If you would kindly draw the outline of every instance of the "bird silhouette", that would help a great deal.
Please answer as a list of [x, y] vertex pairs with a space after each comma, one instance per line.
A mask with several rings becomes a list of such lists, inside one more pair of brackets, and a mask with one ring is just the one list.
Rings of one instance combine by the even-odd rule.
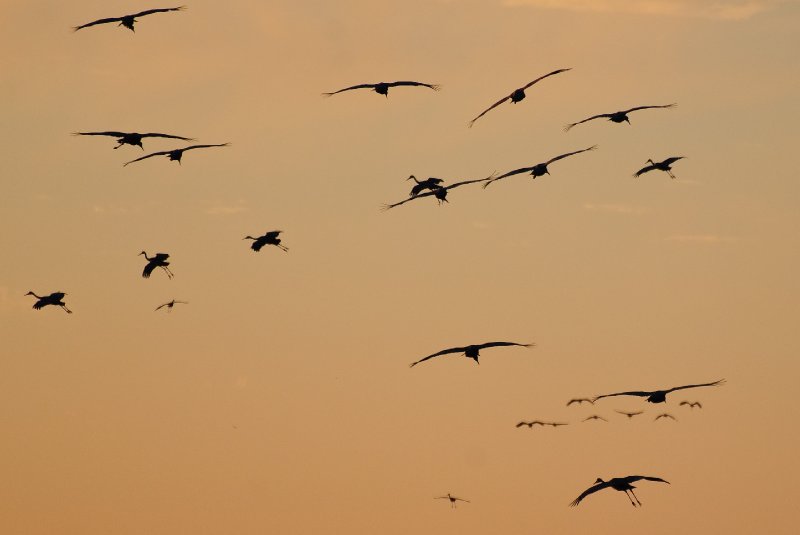
[[489, 342], [485, 343], [447, 349], [438, 352], [423, 358], [410, 364], [411, 367], [435, 357], [453, 353], [464, 353], [465, 356], [474, 360], [479, 364], [479, 351], [483, 349], [492, 347], [511, 346], [532, 347], [536, 344], [523, 344], [512, 342]]
[[93, 136], [102, 136], [117, 137], [117, 146], [112, 148], [117, 149], [126, 144], [134, 146], [138, 146], [144, 151], [142, 142], [143, 138], [152, 137], [157, 137], [182, 140], [187, 141], [194, 141], [194, 139], [190, 138], [167, 134], [157, 133], [138, 133], [134, 132], [130, 133], [113, 131], [108, 131], [104, 132], [76, 132], [72, 135]]
[[170, 161], [176, 161], [180, 164], [184, 152], [195, 149], [217, 147], [222, 147], [229, 146], [231, 143], [225, 143], [221, 144], [217, 144], [195, 145], [179, 149], [155, 152], [130, 161], [122, 165], [124, 166], [152, 157], [161, 155], [168, 156]]
[[615, 410], [615, 412], [627, 416], [629, 420], [630, 419], [635, 416], [638, 415], [643, 414], [644, 411], [630, 412]]
[[630, 124], [628, 114], [635, 111], [647, 109], [668, 108], [673, 108], [678, 104], [672, 103], [673, 104], [663, 105], [640, 106], [621, 111], [595, 115], [577, 122], [568, 124], [564, 127], [564, 131], [568, 131], [575, 126], [599, 118], [606, 118], [615, 123], [619, 123], [626, 122]]
[[145, 267], [142, 273], [142, 278], [149, 278], [151, 274], [156, 267], [161, 267], [167, 274], [170, 279], [174, 276], [168, 267], [170, 263], [166, 261], [170, 254], [162, 253], [158, 253], [152, 257], [148, 257], [146, 252], [142, 251], [139, 255], [144, 255], [148, 262]]
[[345, 88], [329, 93], [322, 93], [322, 96], [327, 97], [347, 91], [358, 89], [372, 89], [377, 93], [386, 96], [388, 99], [388, 92], [391, 87], [406, 86], [420, 86], [429, 88], [435, 91], [440, 91], [440, 86], [436, 84], [429, 84], [412, 81], [397, 81], [395, 82], [381, 82], [374, 84], [361, 84]]
[[528, 422], [526, 421], [521, 421], [514, 427], [519, 428], [523, 426], [527, 426], [531, 428], [535, 425], [547, 426], [551, 426], [555, 428], [555, 427], [568, 425], [568, 423], [556, 422], [547, 422], [536, 420]]
[[607, 422], [608, 422], [608, 420], [601, 416], [597, 415], [591, 415], [583, 420], [583, 422], [585, 422], [589, 420], [601, 420]]
[[264, 235], [257, 237], [247, 236], [242, 239], [250, 239], [255, 241], [251, 245], [251, 249], [257, 253], [265, 244], [274, 245], [284, 251], [288, 251], [288, 248], [281, 244], [281, 239], [277, 237], [284, 231], [278, 230], [274, 231], [267, 231]]
[[188, 302], [176, 300], [174, 299], [169, 302], [160, 305], [154, 310], [156, 311], [160, 310], [162, 308], [167, 307], [167, 311], [170, 313], [175, 304], [188, 304]]
[[450, 500], [451, 508], [456, 508], [456, 502], [459, 501], [470, 503], [470, 501], [465, 499], [460, 498], [453, 496], [449, 493], [445, 496], [441, 496], [433, 498], [436, 499], [446, 499]]
[[680, 406], [688, 405], [692, 410], [695, 406], [701, 409], [703, 408], [701, 403], [696, 401], [696, 402], [683, 401], [679, 403], [679, 407]]
[[403, 204], [412, 200], [434, 195], [440, 205], [448, 201], [447, 198], [448, 191], [457, 187], [469, 184], [484, 182], [491, 179], [491, 175], [490, 177], [479, 179], [463, 181], [445, 186], [435, 187], [429, 191], [423, 192], [393, 204], [382, 205], [381, 210], [385, 211]]
[[75, 31], [96, 25], [117, 22], [119, 22], [118, 26], [123, 26], [134, 32], [135, 32], [134, 25], [137, 21], [136, 18], [157, 13], [177, 11], [181, 11], [186, 9], [186, 6], [180, 6], [180, 7], [152, 9], [133, 14], [95, 20], [95, 21], [72, 28]]
[[413, 186], [409, 196], [414, 197], [418, 195], [426, 189], [430, 190], [434, 190], [441, 187], [440, 185], [444, 182], [443, 180], [438, 178], [430, 177], [422, 181], [418, 180], [414, 175], [410, 175], [407, 180], [413, 180], [417, 183]]
[[594, 398], [594, 401], [607, 397], [627, 395], [642, 397], [647, 397], [646, 401], [653, 403], [662, 403], [666, 401], [666, 395], [674, 391], [678, 390], [701, 387], [712, 386], [718, 386], [725, 383], [725, 378], [717, 381], [709, 383], [697, 384], [681, 386], [663, 390], [651, 391], [639, 391], [623, 392], [598, 396]]
[[[611, 488], [618, 491], [622, 491], [626, 493], [634, 507], [642, 505], [638, 498], [633, 492], [634, 487], [631, 483], [642, 480], [661, 482], [669, 484], [666, 480], [657, 477], [641, 476], [635, 475], [625, 477], [613, 478], [608, 481], [598, 478], [593, 486], [581, 493], [574, 501], [570, 503], [570, 506], [575, 507], [584, 499], [589, 495], [606, 488]], [[629, 492], [631, 496], [628, 496]]]
[[550, 159], [550, 160], [535, 165], [531, 167], [520, 168], [490, 179], [482, 186], [485, 188], [497, 181], [518, 174], [530, 172], [533, 179], [544, 175], [545, 174], [549, 174], [548, 165], [557, 161], [579, 153], [595, 150], [598, 146], [594, 145], [594, 146], [560, 155]]
[[526, 98], [525, 90], [540, 81], [548, 77], [571, 70], [571, 68], [564, 68], [553, 71], [534, 80], [522, 87], [514, 90], [511, 94], [501, 99], [482, 112], [476, 117], [469, 122], [470, 129], [476, 121], [484, 115], [496, 107], [510, 99], [513, 104], [516, 104]]
[[37, 302], [31, 307], [36, 310], [40, 310], [44, 307], [50, 305], [62, 307], [61, 308], [69, 314], [73, 314], [63, 301], [63, 299], [67, 294], [63, 292], [55, 292], [45, 296], [40, 296], [32, 291], [30, 291], [24, 295], [31, 295], [37, 298]]
[[654, 419], [654, 421], [656, 421], [663, 418], [669, 418], [675, 421], [676, 421], [676, 418], [672, 415], [668, 413], [664, 413], [657, 415]]
[[570, 400], [569, 400], [566, 405], [569, 406], [576, 403], [580, 405], [584, 403], [585, 402], [593, 405], [594, 401], [592, 399], [586, 398], [574, 398]]
[[646, 160], [651, 164], [637, 171], [633, 176], [638, 177], [645, 173], [655, 170], [660, 170], [666, 172], [672, 179], [676, 178], [671, 169], [671, 165], [677, 161], [686, 157], [681, 156], [679, 157], [671, 157], [659, 162], [655, 162], [651, 159]]

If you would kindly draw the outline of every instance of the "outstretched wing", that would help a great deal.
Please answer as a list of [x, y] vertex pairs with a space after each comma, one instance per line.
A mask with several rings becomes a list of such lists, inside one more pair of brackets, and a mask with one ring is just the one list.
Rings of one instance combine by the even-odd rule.
[[195, 145], [187, 147], [180, 149], [184, 152], [190, 150], [203, 148], [222, 147], [228, 146], [231, 144], [229, 143], [225, 143], [221, 144], [213, 144]]
[[123, 137], [129, 134], [124, 132], [109, 131], [104, 132], [75, 132], [71, 135], [79, 135], [100, 136]]
[[565, 132], [570, 130], [573, 127], [577, 125], [582, 124], [595, 119], [606, 117], [607, 118], [614, 114], [607, 113], [605, 114], [599, 114], [574, 123], [572, 123], [565, 125], [564, 130]]
[[589, 402], [590, 404], [594, 404], [594, 402], [592, 399], [584, 398], [574, 398], [570, 400], [569, 400], [566, 405], [569, 406], [574, 403], [576, 403], [580, 404], [583, 402]]
[[573, 507], [577, 506], [581, 501], [589, 495], [609, 486], [609, 482], [602, 482], [594, 485], [586, 490], [578, 496], [575, 500], [570, 503], [570, 506]]
[[169, 302], [161, 305], [156, 308], [155, 311], [157, 311], [164, 307], [169, 305], [170, 304]]
[[671, 157], [666, 159], [662, 162], [661, 163], [668, 166], [681, 159], [682, 159], [686, 158], [682, 156], [678, 157]]
[[607, 397], [627, 395], [633, 396], [644, 397], [648, 397], [655, 392], [633, 391], [630, 392], [625, 392], [602, 395], [594, 397], [592, 401], [595, 402], [600, 399]]
[[489, 177], [486, 182], [483, 186], [484, 189], [488, 187], [492, 183], [499, 180], [512, 176], [519, 174], [533, 171], [535, 166], [530, 167], [522, 168], [506, 173], [496, 177]]
[[486, 342], [488, 343], [478, 344], [475, 346], [481, 349], [492, 347], [511, 346], [532, 347], [536, 344], [524, 344], [512, 342]]
[[544, 165], [548, 165], [554, 162], [573, 155], [588, 151], [594, 150], [597, 148], [597, 144], [592, 146], [584, 149], [563, 154], [550, 159]]
[[158, 266], [156, 263], [151, 261], [147, 264], [143, 270], [142, 275], [143, 278], [149, 278], [154, 269]]
[[629, 109], [622, 113], [627, 114], [631, 112], [645, 109], [668, 108], [672, 108], [678, 105], [675, 103], [665, 105], [656, 105], [640, 106]]
[[157, 137], [174, 139], [178, 139], [188, 141], [193, 141], [195, 138], [190, 138], [173, 135], [158, 133], [144, 133], [139, 135], [143, 138], [148, 137]]
[[456, 348], [451, 348], [440, 351], [434, 354], [430, 355], [410, 364], [410, 367], [414, 367], [416, 365], [420, 363], [428, 360], [435, 357], [447, 354], [456, 353], [462, 353], [467, 349], [464, 347], [458, 347]]
[[523, 90], [527, 89], [536, 83], [548, 77], [564, 72], [571, 70], [571, 68], [562, 68], [564, 69], [559, 69], [551, 72], [540, 77], [532, 81], [526, 85], [521, 88]]
[[470, 129], [476, 121], [484, 115], [493, 109], [511, 98], [511, 94], [498, 101], [482, 112], [477, 116], [469, 122]]
[[113, 17], [109, 18], [99, 19], [89, 23], [74, 27], [73, 26], [73, 31], [77, 31], [81, 29], [101, 24], [114, 22], [118, 22], [122, 20], [122, 17]]
[[329, 97], [333, 95], [347, 91], [358, 89], [375, 88], [377, 84], [361, 84], [345, 88], [332, 92], [326, 93], [322, 93], [322, 97]]
[[649, 165], [644, 167], [632, 175], [635, 177], [640, 177], [641, 175], [656, 169], [658, 168], [654, 165]]
[[152, 9], [144, 11], [131, 15], [130, 16], [135, 18], [145, 16], [151, 14], [163, 12], [180, 11], [185, 10], [187, 6], [179, 6], [181, 7], [167, 8], [160, 8]]
[[641, 480], [645, 480], [649, 481], [660, 482], [670, 484], [669, 482], [661, 478], [657, 477], [645, 476], [634, 475], [632, 476], [628, 476], [623, 478], [626, 482], [630, 483]]
[[124, 163], [123, 166], [126, 166], [132, 163], [133, 163], [156, 156], [163, 155], [168, 155], [173, 151], [162, 151], [158, 152], [152, 153]]
[[430, 84], [412, 81], [398, 81], [385, 84], [390, 87], [401, 86], [421, 86], [429, 88], [435, 91], [440, 91], [441, 86], [437, 84]]
[[264, 234], [263, 238], [266, 239], [274, 239], [278, 237], [283, 231], [281, 230], [275, 230], [273, 231], [269, 231]]
[[426, 192], [420, 193], [393, 204], [385, 204], [381, 206], [381, 210], [385, 211], [390, 209], [401, 205], [409, 201], [420, 198], [430, 196], [435, 194], [436, 190], [431, 190]]
[[665, 391], [665, 393], [673, 392], [677, 390], [693, 388], [700, 387], [713, 386], [717, 386], [721, 385], [725, 383], [725, 378], [717, 381], [709, 383], [697, 384], [674, 387]]

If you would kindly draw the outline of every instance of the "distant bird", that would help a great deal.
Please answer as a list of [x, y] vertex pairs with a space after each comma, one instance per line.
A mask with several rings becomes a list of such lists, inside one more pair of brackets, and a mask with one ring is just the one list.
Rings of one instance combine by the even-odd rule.
[[635, 416], [638, 415], [643, 414], [644, 411], [630, 412], [615, 410], [615, 412], [627, 416], [629, 420], [630, 419]]
[[170, 161], [176, 161], [180, 164], [184, 152], [190, 150], [203, 148], [220, 147], [230, 146], [230, 143], [219, 144], [195, 145], [179, 149], [167, 151], [161, 151], [149, 154], [131, 161], [125, 163], [124, 166], [155, 156], [163, 155], [168, 157]]
[[429, 191], [423, 192], [393, 204], [384, 205], [380, 208], [385, 211], [403, 204], [409, 201], [429, 196], [433, 196], [436, 198], [440, 205], [448, 201], [447, 196], [448, 191], [455, 188], [463, 185], [481, 182], [485, 182], [493, 177], [488, 177], [486, 178], [463, 181], [448, 185], [434, 188]]
[[452, 348], [443, 350], [423, 358], [410, 364], [410, 368], [420, 363], [435, 357], [447, 354], [456, 353], [464, 353], [465, 356], [474, 360], [479, 364], [479, 351], [483, 349], [492, 347], [511, 346], [532, 347], [536, 344], [523, 344], [512, 342], [487, 342], [487, 343], [471, 345], [463, 347]]
[[148, 262], [145, 267], [142, 273], [142, 278], [149, 278], [151, 274], [156, 267], [161, 267], [167, 274], [170, 279], [174, 276], [168, 267], [170, 263], [166, 261], [170, 254], [162, 253], [158, 253], [152, 257], [148, 257], [146, 252], [142, 251], [139, 255], [144, 255]]
[[556, 427], [561, 426], [568, 425], [568, 423], [556, 422], [545, 422], [537, 420], [529, 422], [521, 421], [514, 427], [519, 428], [523, 426], [527, 426], [531, 429], [534, 425], [549, 426]]
[[397, 81], [395, 82], [381, 82], [374, 84], [361, 84], [345, 88], [329, 93], [321, 93], [325, 97], [329, 97], [333, 95], [347, 91], [358, 89], [372, 89], [377, 93], [388, 97], [389, 88], [401, 86], [420, 86], [429, 88], [435, 91], [440, 91], [440, 86], [436, 84], [429, 84], [412, 81]]
[[135, 32], [134, 25], [137, 21], [136, 18], [157, 13], [177, 11], [181, 11], [186, 9], [185, 5], [180, 7], [152, 9], [133, 14], [96, 20], [92, 22], [75, 27], [72, 29], [75, 31], [96, 25], [108, 23], [119, 22], [118, 26], [123, 26]]
[[629, 122], [628, 114], [635, 111], [646, 109], [669, 108], [674, 108], [677, 104], [673, 103], [672, 104], [664, 105], [640, 106], [628, 109], [627, 110], [595, 115], [575, 123], [568, 124], [564, 127], [564, 131], [568, 131], [575, 126], [599, 118], [606, 118], [615, 123]]
[[278, 230], [274, 231], [267, 231], [264, 235], [257, 237], [247, 236], [242, 239], [250, 239], [255, 241], [251, 245], [251, 249], [257, 253], [264, 245], [274, 245], [284, 251], [288, 251], [288, 248], [281, 244], [281, 239], [277, 237], [284, 231]]
[[118, 145], [112, 148], [117, 149], [126, 144], [134, 146], [139, 146], [143, 151], [142, 139], [148, 137], [157, 137], [182, 140], [187, 141], [192, 141], [195, 139], [173, 135], [157, 133], [137, 133], [135, 132], [129, 133], [113, 131], [107, 131], [105, 132], [76, 132], [72, 135], [95, 136], [107, 136], [120, 138], [117, 141]]
[[536, 79], [522, 87], [515, 90], [509, 95], [498, 101], [482, 112], [476, 117], [469, 122], [470, 129], [476, 121], [488, 112], [506, 101], [510, 99], [513, 104], [516, 104], [526, 98], [525, 91], [527, 89], [536, 83], [548, 77], [571, 70], [571, 68], [566, 68], [553, 71]]
[[70, 314], [73, 312], [67, 308], [66, 304], [62, 300], [67, 294], [63, 292], [55, 292], [45, 296], [40, 296], [31, 291], [30, 291], [24, 295], [31, 295], [38, 299], [36, 303], [31, 307], [34, 309], [39, 310], [48, 305], [59, 306], [66, 312]]
[[594, 400], [587, 398], [574, 398], [569, 401], [568, 401], [566, 405], [569, 406], [575, 403], [579, 404], [580, 405], [585, 402], [592, 404], [594, 404]]
[[414, 175], [410, 175], [407, 180], [414, 180], [416, 184], [412, 189], [409, 195], [410, 197], [414, 197], [418, 195], [426, 189], [430, 190], [434, 190], [441, 187], [440, 184], [444, 182], [442, 179], [431, 177], [422, 181], [418, 180]]
[[597, 149], [597, 146], [595, 145], [584, 149], [563, 154], [555, 157], [545, 162], [537, 164], [531, 167], [522, 168], [511, 171], [489, 180], [482, 186], [485, 188], [497, 181], [513, 175], [530, 172], [533, 179], [544, 175], [545, 174], [549, 174], [548, 165], [564, 158], [577, 154]]
[[626, 395], [642, 397], [647, 397], [646, 401], [653, 403], [662, 403], [666, 401], [666, 395], [674, 391], [679, 390], [699, 387], [714, 386], [718, 386], [725, 383], [725, 378], [717, 381], [709, 383], [697, 384], [675, 387], [669, 389], [653, 391], [639, 391], [623, 392], [605, 395], [601, 395], [594, 398], [594, 401], [607, 397]]
[[651, 164], [642, 168], [633, 175], [634, 177], [638, 177], [650, 171], [657, 170], [665, 171], [672, 179], [676, 178], [671, 169], [671, 165], [677, 161], [686, 157], [680, 156], [682, 157], [671, 157], [659, 162], [655, 162], [651, 159], [646, 160]]
[[662, 418], [669, 418], [675, 421], [677, 420], [675, 417], [668, 413], [664, 413], [657, 415], [654, 419], [654, 421], [656, 421]]
[[699, 402], [695, 402], [683, 401], [678, 405], [681, 406], [688, 405], [692, 410], [695, 406], [701, 409], [703, 408], [701, 403]]
[[607, 422], [608, 422], [608, 420], [598, 415], [591, 415], [583, 420], [583, 422], [585, 422], [589, 420], [601, 420]]
[[157, 311], [164, 307], [167, 307], [167, 311], [170, 313], [175, 304], [188, 304], [188, 302], [183, 301], [179, 301], [174, 299], [169, 302], [163, 304], [159, 306], [154, 310]]
[[[583, 492], [569, 505], [573, 507], [579, 505], [580, 502], [589, 495], [605, 488], [612, 488], [618, 491], [624, 491], [629, 498], [633, 506], [642, 505], [641, 503], [633, 492], [634, 487], [631, 483], [641, 480], [660, 482], [670, 484], [665, 480], [657, 477], [641, 476], [625, 476], [627, 477], [613, 478], [608, 481], [598, 478], [593, 486]], [[631, 496], [627, 495], [629, 491]]]
[[446, 499], [450, 500], [451, 508], [456, 508], [456, 502], [459, 501], [470, 503], [470, 501], [468, 500], [452, 496], [449, 492], [446, 496], [441, 496], [433, 498], [436, 499]]

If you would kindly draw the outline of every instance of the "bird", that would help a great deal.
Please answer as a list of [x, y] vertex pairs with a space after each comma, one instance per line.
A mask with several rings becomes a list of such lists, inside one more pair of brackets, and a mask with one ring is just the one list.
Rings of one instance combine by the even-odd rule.
[[361, 84], [345, 88], [332, 92], [326, 93], [322, 93], [322, 96], [327, 97], [347, 91], [358, 89], [372, 89], [377, 93], [388, 97], [389, 88], [401, 86], [420, 86], [429, 88], [435, 91], [440, 91], [440, 85], [434, 84], [430, 84], [412, 81], [396, 81], [394, 82], [381, 82], [374, 84]]
[[34, 309], [39, 310], [46, 306], [50, 305], [59, 306], [68, 314], [72, 314], [71, 310], [67, 308], [66, 304], [62, 300], [67, 294], [63, 292], [55, 292], [45, 296], [40, 296], [32, 291], [30, 291], [24, 295], [32, 295], [38, 299], [36, 303], [31, 307]]
[[668, 389], [653, 391], [639, 391], [623, 392], [598, 396], [594, 398], [594, 401], [607, 397], [615, 396], [628, 395], [642, 397], [647, 397], [646, 401], [652, 403], [664, 403], [666, 400], [666, 395], [674, 391], [679, 390], [699, 387], [714, 386], [718, 386], [725, 383], [725, 378], [717, 381], [709, 383], [697, 384], [675, 387]]
[[672, 179], [676, 178], [671, 169], [671, 165], [677, 161], [686, 157], [680, 156], [678, 157], [671, 157], [659, 162], [655, 162], [651, 159], [646, 160], [651, 164], [637, 171], [633, 176], [638, 178], [641, 175], [650, 171], [657, 170], [665, 171]]
[[583, 420], [583, 422], [585, 422], [589, 420], [601, 420], [607, 422], [608, 422], [608, 420], [598, 415], [591, 415]]
[[74, 27], [72, 31], [77, 31], [81, 29], [101, 24], [119, 22], [118, 26], [124, 26], [135, 33], [134, 25], [137, 21], [136, 18], [157, 13], [177, 11], [181, 11], [186, 9], [186, 6], [179, 6], [181, 7], [163, 8], [152, 9], [133, 14], [95, 20], [95, 21]]
[[619, 123], [626, 122], [630, 124], [628, 114], [632, 112], [645, 109], [670, 108], [677, 106], [677, 104], [674, 103], [666, 105], [651, 105], [634, 107], [626, 110], [609, 113], [595, 115], [575, 123], [568, 124], [564, 127], [564, 131], [568, 131], [575, 126], [599, 118], [606, 118], [615, 123]]
[[643, 414], [644, 411], [630, 412], [629, 412], [617, 410], [614, 412], [627, 416], [629, 420], [630, 419], [635, 416], [638, 415]]
[[229, 146], [231, 143], [225, 143], [221, 144], [195, 145], [175, 150], [155, 152], [127, 162], [123, 166], [155, 156], [163, 155], [168, 157], [170, 161], [176, 161], [180, 164], [184, 152], [190, 150], [202, 148], [221, 147]]
[[284, 231], [278, 230], [275, 231], [267, 231], [264, 235], [257, 237], [247, 236], [242, 239], [250, 239], [255, 241], [251, 245], [251, 249], [257, 253], [263, 246], [268, 244], [276, 246], [285, 252], [289, 249], [281, 244], [281, 239], [277, 236]]
[[657, 415], [654, 419], [654, 421], [656, 421], [662, 418], [669, 418], [675, 421], [677, 420], [675, 417], [668, 413], [664, 413]]
[[422, 181], [418, 180], [414, 175], [410, 175], [407, 180], [414, 180], [416, 184], [412, 189], [409, 195], [411, 198], [416, 196], [426, 189], [430, 190], [434, 190], [441, 187], [440, 184], [444, 182], [442, 179], [431, 177]]
[[490, 179], [483, 186], [484, 189], [496, 181], [515, 175], [530, 172], [533, 179], [544, 175], [545, 174], [549, 174], [548, 165], [564, 158], [577, 154], [597, 149], [597, 145], [595, 145], [587, 148], [559, 155], [545, 162], [539, 163], [531, 167], [520, 168]]
[[158, 133], [141, 133], [131, 132], [131, 133], [112, 131], [108, 131], [104, 132], [74, 132], [73, 135], [96, 136], [104, 136], [117, 137], [117, 146], [112, 148], [117, 149], [126, 144], [134, 146], [139, 146], [143, 151], [142, 139], [148, 137], [157, 137], [182, 140], [187, 141], [194, 141], [194, 139], [180, 136]]
[[678, 405], [681, 406], [688, 405], [692, 410], [695, 406], [701, 409], [703, 408], [701, 403], [696, 401], [696, 402], [683, 401]]
[[447, 354], [456, 353], [464, 353], [466, 357], [474, 360], [479, 365], [479, 351], [483, 349], [491, 347], [510, 346], [532, 347], [536, 344], [524, 344], [512, 342], [488, 342], [486, 343], [478, 344], [461, 347], [450, 348], [438, 352], [423, 358], [410, 364], [410, 368], [420, 363], [435, 357]]
[[510, 99], [513, 104], [516, 104], [526, 98], [525, 90], [540, 81], [548, 77], [571, 70], [571, 68], [563, 68], [551, 72], [540, 77], [534, 80], [522, 87], [514, 90], [511, 94], [498, 101], [482, 112], [476, 117], [469, 122], [470, 129], [476, 121], [488, 112], [506, 101]]
[[175, 304], [188, 304], [188, 302], [176, 300], [174, 299], [169, 302], [163, 304], [159, 306], [154, 310], [157, 311], [164, 307], [167, 307], [167, 311], [170, 313]]
[[446, 499], [450, 500], [451, 508], [456, 508], [456, 502], [458, 501], [462, 501], [468, 503], [471, 501], [453, 496], [449, 493], [445, 496], [441, 496], [433, 498], [436, 499]]
[[152, 257], [148, 257], [146, 252], [142, 251], [139, 255], [144, 255], [148, 262], [145, 267], [142, 273], [142, 278], [149, 278], [151, 274], [156, 267], [161, 267], [167, 274], [170, 279], [174, 276], [168, 267], [170, 263], [166, 261], [170, 254], [162, 253], [158, 253]]
[[521, 421], [514, 427], [519, 428], [526, 425], [531, 429], [534, 425], [549, 426], [554, 427], [568, 425], [568, 423], [556, 422], [545, 422], [537, 420], [529, 422]]
[[569, 400], [566, 405], [569, 406], [576, 403], [580, 405], [585, 402], [589, 403], [593, 405], [594, 403], [595, 402], [591, 399], [587, 398], [574, 398], [570, 400]]
[[[634, 475], [625, 477], [613, 478], [608, 481], [598, 478], [593, 486], [581, 493], [574, 501], [570, 503], [571, 508], [577, 506], [585, 498], [589, 495], [605, 488], [612, 488], [618, 491], [624, 491], [629, 498], [634, 507], [643, 505], [641, 503], [633, 492], [634, 487], [631, 483], [642, 480], [661, 482], [669, 484], [666, 480], [656, 477]], [[627, 495], [629, 491], [631, 496]]]
[[481, 182], [484, 182], [492, 178], [491, 176], [485, 178], [458, 182], [445, 186], [434, 188], [429, 191], [423, 192], [393, 204], [382, 205], [381, 210], [385, 211], [403, 204], [411, 200], [429, 196], [435, 196], [440, 205], [446, 202], [450, 202], [447, 199], [447, 194], [449, 190], [463, 185]]

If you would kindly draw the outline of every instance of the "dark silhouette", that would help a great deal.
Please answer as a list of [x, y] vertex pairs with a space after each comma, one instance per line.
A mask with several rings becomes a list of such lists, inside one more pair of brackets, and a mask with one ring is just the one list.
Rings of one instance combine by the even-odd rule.
[[699, 402], [695, 402], [683, 401], [678, 405], [681, 406], [688, 405], [692, 410], [695, 406], [701, 409], [703, 408], [701, 403]]
[[529, 422], [521, 421], [514, 427], [519, 428], [526, 425], [531, 429], [534, 425], [549, 426], [554, 427], [568, 425], [568, 423], [556, 422], [545, 422], [536, 420]]
[[671, 170], [671, 165], [677, 161], [686, 157], [680, 156], [682, 157], [671, 157], [659, 162], [655, 162], [651, 159], [646, 160], [651, 164], [642, 168], [633, 175], [634, 177], [638, 177], [645, 173], [655, 170], [660, 170], [668, 173], [669, 177], [675, 180], [675, 176]]
[[479, 364], [479, 350], [491, 347], [511, 346], [532, 347], [536, 344], [523, 344], [512, 342], [488, 342], [486, 343], [453, 348], [443, 350], [423, 358], [410, 364], [410, 368], [420, 363], [435, 357], [447, 354], [456, 353], [464, 353], [466, 357], [475, 360], [475, 362]]
[[40, 296], [31, 291], [30, 291], [24, 295], [31, 295], [37, 298], [37, 302], [32, 306], [33, 309], [40, 310], [44, 307], [49, 305], [58, 306], [71, 315], [72, 312], [62, 300], [65, 297], [66, 293], [62, 292], [55, 292], [45, 296]]
[[[657, 477], [641, 476], [625, 476], [627, 477], [613, 478], [608, 481], [598, 478], [593, 486], [583, 492], [569, 505], [573, 507], [576, 506], [587, 496], [600, 490], [607, 488], [612, 488], [618, 491], [624, 491], [629, 498], [633, 506], [642, 505], [641, 503], [633, 492], [634, 487], [631, 483], [641, 480], [660, 482], [670, 484], [665, 480]], [[631, 496], [628, 496], [629, 491]]]
[[420, 182], [414, 175], [410, 175], [407, 180], [414, 180], [416, 184], [412, 189], [409, 195], [410, 197], [414, 197], [418, 195], [422, 192], [427, 189], [432, 191], [436, 189], [441, 187], [440, 184], [444, 182], [442, 179], [431, 177]]
[[676, 418], [670, 414], [668, 413], [664, 413], [657, 415], [654, 419], [654, 421], [656, 421], [662, 418], [669, 418], [675, 421], [676, 421]]
[[449, 190], [463, 185], [481, 182], [485, 182], [493, 177], [489, 177], [485, 178], [459, 182], [446, 186], [436, 187], [423, 193], [419, 193], [415, 196], [411, 196], [408, 198], [393, 204], [384, 205], [380, 208], [385, 211], [403, 204], [409, 201], [429, 196], [433, 196], [436, 198], [440, 205], [446, 202], [450, 202], [447, 199], [447, 194]]
[[638, 415], [643, 414], [644, 411], [630, 412], [615, 410], [615, 412], [627, 416], [629, 420], [630, 419], [635, 416]]
[[185, 10], [186, 6], [179, 6], [181, 7], [151, 9], [134, 14], [126, 15], [119, 17], [115, 17], [100, 19], [73, 28], [74, 31], [100, 24], [119, 22], [119, 26], [123, 26], [135, 32], [134, 25], [137, 21], [136, 18], [152, 14], [165, 12], [180, 11]]
[[666, 401], [666, 395], [674, 391], [679, 390], [699, 387], [714, 386], [725, 384], [725, 378], [717, 381], [710, 383], [697, 384], [675, 387], [669, 389], [653, 391], [639, 391], [623, 392], [598, 396], [594, 398], [594, 401], [607, 397], [626, 395], [642, 397], [646, 397], [648, 402], [653, 403], [662, 403]]
[[591, 415], [583, 420], [583, 422], [585, 422], [589, 420], [601, 420], [605, 422], [608, 422], [608, 420], [598, 415]]
[[522, 87], [515, 90], [509, 95], [498, 101], [482, 112], [476, 117], [469, 122], [470, 129], [476, 121], [488, 112], [506, 101], [510, 99], [513, 104], [516, 104], [526, 98], [525, 90], [540, 81], [548, 77], [571, 70], [571, 68], [566, 68], [553, 71], [536, 79]]
[[139, 146], [143, 151], [142, 139], [148, 137], [157, 137], [182, 140], [187, 141], [193, 141], [195, 139], [173, 135], [157, 133], [129, 133], [113, 131], [108, 131], [104, 132], [76, 132], [72, 135], [95, 136], [104, 136], [117, 137], [117, 146], [112, 148], [117, 149], [126, 144], [134, 146]]
[[360, 84], [328, 93], [321, 93], [325, 98], [343, 92], [358, 89], [372, 89], [377, 93], [388, 97], [389, 88], [400, 86], [420, 86], [429, 88], [439, 92], [440, 86], [436, 84], [429, 84], [412, 81], [397, 81], [395, 82], [382, 82], [374, 84]]
[[673, 103], [666, 105], [640, 106], [628, 109], [627, 110], [595, 115], [575, 123], [568, 124], [564, 127], [564, 131], [568, 131], [575, 126], [599, 118], [606, 118], [615, 123], [619, 123], [626, 122], [630, 124], [628, 114], [632, 112], [645, 109], [668, 108], [674, 108], [677, 104]]
[[149, 154], [131, 161], [125, 163], [124, 166], [155, 156], [163, 155], [168, 157], [170, 161], [176, 161], [180, 164], [184, 152], [190, 150], [203, 148], [220, 147], [230, 146], [230, 143], [225, 143], [221, 144], [196, 145], [168, 151], [161, 151]]
[[183, 301], [179, 301], [174, 299], [169, 302], [163, 304], [159, 306], [154, 310], [157, 311], [164, 307], [167, 307], [167, 311], [170, 313], [175, 304], [188, 304], [188, 302]]
[[537, 164], [531, 167], [527, 167], [514, 170], [489, 180], [483, 185], [484, 189], [494, 182], [513, 175], [530, 172], [533, 179], [544, 175], [545, 174], [549, 174], [548, 165], [564, 158], [577, 154], [597, 149], [597, 145], [584, 149], [560, 155], [553, 158], [545, 162]]
[[265, 244], [274, 245], [284, 251], [288, 251], [288, 248], [281, 244], [281, 239], [277, 237], [284, 231], [278, 230], [274, 231], [267, 231], [264, 235], [257, 237], [247, 236], [242, 239], [250, 239], [255, 241], [251, 245], [251, 249], [257, 253]]
[[445, 496], [436, 497], [433, 499], [446, 499], [450, 500], [451, 508], [456, 508], [456, 502], [458, 501], [462, 501], [467, 503], [471, 502], [468, 500], [455, 497], [449, 493]]
[[569, 400], [566, 405], [569, 406], [575, 403], [579, 404], [580, 405], [585, 402], [589, 403], [593, 405], [594, 401], [592, 399], [586, 398], [574, 398], [570, 400]]
[[156, 267], [161, 267], [167, 274], [170, 279], [174, 276], [168, 267], [170, 263], [166, 261], [170, 254], [162, 253], [158, 253], [152, 257], [148, 257], [146, 252], [142, 251], [139, 255], [144, 255], [148, 262], [145, 267], [142, 273], [142, 278], [149, 278], [151, 274]]

